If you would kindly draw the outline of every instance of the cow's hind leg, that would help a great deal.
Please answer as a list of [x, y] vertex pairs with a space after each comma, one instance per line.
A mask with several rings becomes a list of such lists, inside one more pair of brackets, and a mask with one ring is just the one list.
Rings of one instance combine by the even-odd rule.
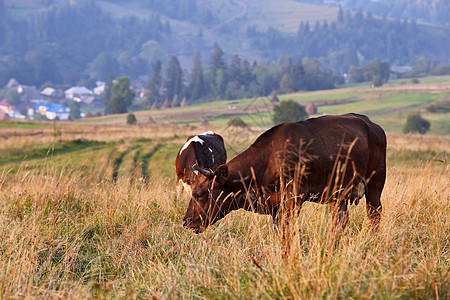
[[385, 181], [385, 172], [377, 172], [371, 179], [367, 184], [366, 197], [366, 209], [368, 217], [370, 220], [374, 230], [377, 229], [381, 219], [382, 206], [380, 200]]

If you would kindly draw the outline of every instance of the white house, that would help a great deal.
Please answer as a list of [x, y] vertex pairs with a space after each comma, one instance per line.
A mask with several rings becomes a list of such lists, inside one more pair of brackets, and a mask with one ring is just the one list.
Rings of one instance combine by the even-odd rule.
[[54, 95], [56, 91], [55, 89], [50, 87], [46, 87], [45, 89], [41, 91], [41, 95], [48, 97], [50, 97], [54, 96]]
[[82, 98], [90, 96], [93, 94], [91, 90], [90, 90], [85, 87], [72, 87], [64, 92], [65, 94], [65, 98], [68, 99], [72, 99], [75, 101], [80, 102]]

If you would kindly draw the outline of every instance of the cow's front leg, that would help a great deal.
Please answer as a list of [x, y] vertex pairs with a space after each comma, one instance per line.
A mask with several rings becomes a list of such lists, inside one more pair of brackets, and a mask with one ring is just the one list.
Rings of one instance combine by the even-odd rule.
[[331, 205], [332, 215], [332, 228], [331, 233], [332, 235], [330, 241], [333, 243], [329, 246], [336, 247], [343, 233], [348, 222], [347, 199], [343, 199], [332, 203]]
[[302, 202], [297, 202], [295, 198], [290, 198], [281, 203], [277, 206], [274, 207], [277, 209], [272, 209], [272, 216], [275, 227], [276, 226], [281, 238], [282, 250], [282, 257], [285, 258], [289, 257], [292, 249], [291, 247], [292, 243], [297, 235], [298, 234], [299, 241], [301, 241], [301, 233], [300, 228], [297, 232], [295, 225], [296, 221], [298, 220]]

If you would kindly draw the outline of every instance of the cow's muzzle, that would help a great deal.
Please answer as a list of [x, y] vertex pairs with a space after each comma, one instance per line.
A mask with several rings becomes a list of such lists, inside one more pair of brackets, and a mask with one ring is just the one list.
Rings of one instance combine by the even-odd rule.
[[192, 222], [192, 218], [184, 218], [182, 224], [186, 229], [190, 229], [194, 231], [197, 235], [205, 230], [205, 227], [200, 224], [194, 224], [198, 222]]

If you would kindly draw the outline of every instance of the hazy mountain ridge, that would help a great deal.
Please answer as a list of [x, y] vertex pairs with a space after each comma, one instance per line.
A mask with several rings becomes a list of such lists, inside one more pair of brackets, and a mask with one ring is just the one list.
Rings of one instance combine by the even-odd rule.
[[[24, 78], [23, 81], [39, 85], [47, 81], [73, 83], [83, 77], [103, 79], [105, 73], [94, 70], [100, 61], [110, 61], [110, 68], [115, 74], [126, 75], [135, 78], [140, 75], [149, 74], [155, 61], [159, 59], [166, 64], [172, 54], [177, 56], [183, 68], [190, 70], [195, 52], [201, 52], [203, 64], [207, 69], [211, 53], [219, 45], [224, 51], [227, 62], [235, 54], [250, 61], [276, 60], [281, 56], [320, 58], [328, 67], [340, 72], [347, 72], [351, 66], [357, 66], [375, 58], [395, 64], [412, 64], [421, 57], [437, 61], [447, 61], [449, 57], [442, 45], [448, 44], [449, 34], [448, 25], [435, 30], [418, 25], [414, 22], [388, 20], [360, 12], [347, 12], [339, 22], [339, 8], [315, 5], [293, 1], [253, 0], [184, 0], [180, 1], [170, 0], [125, 1], [111, 0], [94, 1], [86, 0], [28, 0], [22, 1], [6, 0], [0, 9], [0, 41], [0, 85], [13, 76]], [[52, 76], [32, 80], [29, 64], [38, 63], [57, 67]], [[388, 54], [383, 48], [389, 48]]]

